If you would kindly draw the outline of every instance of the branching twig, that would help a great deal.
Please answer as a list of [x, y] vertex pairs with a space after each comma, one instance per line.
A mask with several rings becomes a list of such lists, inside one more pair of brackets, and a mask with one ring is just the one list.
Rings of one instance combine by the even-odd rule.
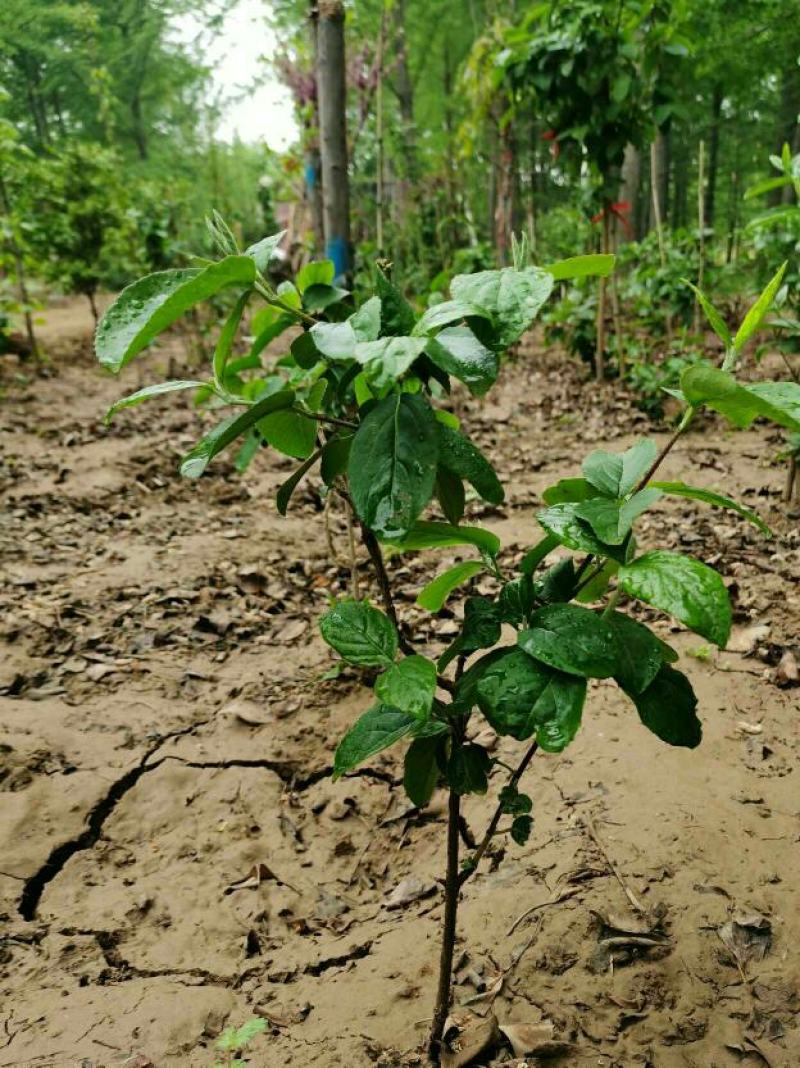
[[593, 821], [586, 819], [585, 824], [587, 832], [607, 863], [612, 873], [617, 880], [631, 905], [639, 914], [644, 914], [648, 911], [641, 903], [630, 888], [628, 887], [614, 862], [608, 853], [599, 836]]

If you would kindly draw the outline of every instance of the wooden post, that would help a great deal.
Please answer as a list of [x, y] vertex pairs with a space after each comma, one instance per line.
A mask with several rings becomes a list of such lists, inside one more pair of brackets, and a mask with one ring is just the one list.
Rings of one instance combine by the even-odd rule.
[[317, 23], [317, 80], [320, 122], [320, 142], [323, 194], [323, 208], [326, 256], [335, 264], [336, 277], [348, 280], [352, 271], [352, 261], [350, 228], [348, 155], [346, 125], [346, 77], [345, 73], [344, 6], [342, 0], [319, 0], [316, 11]]
[[[705, 145], [702, 138], [699, 143], [698, 154], [698, 218], [699, 240], [699, 261], [697, 287], [702, 290], [704, 277], [705, 257], [705, 221], [704, 156]], [[699, 301], [695, 299], [693, 328], [695, 333], [699, 333], [701, 322], [701, 311]]]

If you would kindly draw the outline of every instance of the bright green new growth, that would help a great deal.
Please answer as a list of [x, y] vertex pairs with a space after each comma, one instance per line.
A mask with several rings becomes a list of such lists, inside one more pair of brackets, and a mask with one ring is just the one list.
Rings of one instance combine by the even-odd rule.
[[220, 1035], [215, 1044], [216, 1049], [223, 1054], [223, 1059], [215, 1062], [213, 1068], [245, 1068], [245, 1062], [236, 1056], [246, 1048], [253, 1039], [266, 1030], [267, 1022], [262, 1018], [254, 1017], [239, 1027], [232, 1026], [225, 1029]]
[[[505, 814], [513, 841], [524, 844], [532, 829], [531, 801], [517, 785], [535, 751], [561, 752], [579, 732], [590, 679], [611, 679], [643, 726], [671, 746], [696, 747], [702, 734], [691, 683], [674, 665], [678, 655], [651, 630], [619, 609], [623, 596], [655, 608], [723, 649], [731, 629], [731, 605], [720, 574], [697, 559], [665, 549], [639, 550], [635, 531], [641, 516], [669, 494], [733, 510], [768, 533], [758, 515], [720, 492], [654, 478], [665, 456], [702, 406], [716, 410], [741, 427], [760, 417], [800, 430], [800, 387], [791, 383], [740, 384], [734, 376], [736, 357], [763, 320], [782, 277], [780, 270], [732, 337], [705, 294], [697, 295], [726, 347], [724, 366], [694, 365], [683, 374], [681, 396], [686, 406], [676, 433], [659, 454], [655, 441], [643, 438], [621, 454], [596, 449], [583, 460], [581, 475], [563, 479], [545, 491], [537, 520], [542, 532], [514, 570], [500, 558], [500, 539], [484, 528], [464, 525], [466, 482], [489, 505], [503, 502], [503, 488], [491, 463], [443, 407], [455, 377], [479, 396], [492, 387], [505, 350], [530, 327], [558, 278], [609, 271], [608, 257], [578, 257], [545, 270], [525, 265], [519, 248], [515, 267], [455, 277], [450, 300], [419, 315], [380, 269], [373, 294], [355, 310], [349, 294], [333, 286], [330, 264], [309, 264], [296, 280], [274, 289], [263, 274], [274, 237], [240, 255], [220, 220], [213, 224], [224, 258], [198, 271], [155, 274], [126, 289], [102, 319], [97, 340], [100, 361], [118, 371], [195, 301], [229, 290], [235, 304], [221, 331], [211, 376], [200, 392], [238, 410], [204, 436], [182, 461], [182, 474], [198, 478], [217, 455], [238, 441], [237, 468], [243, 469], [263, 444], [303, 461], [277, 493], [279, 511], [285, 513], [297, 484], [318, 465], [326, 493], [336, 494], [351, 508], [377, 575], [381, 609], [359, 598], [339, 601], [320, 620], [325, 641], [372, 684], [376, 700], [343, 737], [335, 753], [334, 779], [402, 740], [407, 743], [403, 784], [413, 804], [425, 805], [440, 784], [450, 792], [450, 828], [463, 793], [486, 793], [507, 766], [468, 738], [469, 720], [482, 715], [498, 734], [529, 743], [525, 755], [502, 789], [485, 838], [457, 874], [449, 868], [447, 900], [477, 867]], [[418, 605], [436, 614], [456, 589], [481, 575], [484, 592], [467, 595], [459, 633], [435, 659], [420, 655], [397, 615], [380, 543], [393, 553], [462, 546], [475, 554], [439, 574], [419, 593]], [[199, 386], [179, 380], [147, 388], [116, 404], [108, 415], [160, 393]], [[253, 342], [247, 355], [233, 358], [235, 338], [252, 300], [260, 304], [251, 319]], [[292, 326], [301, 328], [269, 371], [262, 364], [263, 349]], [[440, 1039], [444, 1008], [437, 1003], [432, 1044]], [[453, 926], [445, 928], [444, 943], [452, 943]]]

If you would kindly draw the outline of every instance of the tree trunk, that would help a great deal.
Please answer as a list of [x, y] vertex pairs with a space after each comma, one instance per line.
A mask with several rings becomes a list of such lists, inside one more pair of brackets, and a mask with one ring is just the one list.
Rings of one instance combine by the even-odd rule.
[[31, 355], [38, 360], [40, 354], [34, 328], [30, 305], [23, 255], [14, 235], [11, 218], [11, 203], [4, 178], [0, 174], [0, 207], [7, 218], [7, 245], [14, 261], [18, 293], [20, 301], [23, 307], [23, 314], [28, 342]]
[[447, 856], [444, 895], [444, 910], [439, 975], [436, 1001], [428, 1048], [431, 1061], [437, 1065], [440, 1059], [442, 1038], [449, 1009], [456, 930], [457, 913], [460, 884], [459, 877], [459, 836], [460, 796], [451, 789], [449, 793], [447, 839]]
[[418, 175], [416, 133], [414, 114], [414, 92], [408, 64], [408, 54], [405, 30], [405, 13], [404, 0], [396, 0], [394, 7], [395, 33], [395, 76], [393, 88], [397, 96], [401, 122], [400, 137], [403, 153], [403, 167], [399, 170], [397, 194], [401, 226], [404, 221], [410, 205], [415, 204], [418, 198]]
[[639, 151], [634, 145], [628, 144], [625, 149], [621, 175], [619, 198], [620, 202], [628, 205], [627, 216], [629, 223], [627, 227], [623, 225], [619, 217], [615, 216], [616, 243], [620, 244], [634, 239], [638, 240], [641, 236], [641, 213], [639, 209], [639, 196], [641, 177], [641, 159]]
[[713, 229], [715, 218], [716, 196], [719, 156], [721, 117], [721, 111], [723, 99], [723, 89], [721, 83], [716, 83], [713, 88], [711, 106], [711, 119], [709, 127], [708, 168], [704, 213], [706, 227]]
[[495, 209], [495, 245], [500, 265], [505, 267], [509, 261], [510, 236], [514, 225], [515, 205], [515, 140], [513, 127], [510, 120], [506, 120], [499, 133], [498, 178]]
[[658, 129], [655, 140], [651, 146], [651, 173], [652, 207], [650, 218], [650, 229], [658, 228], [659, 222], [667, 218], [668, 204], [669, 170], [669, 127]]
[[[800, 69], [793, 57], [791, 65], [785, 69], [782, 79], [779, 113], [774, 150], [776, 155], [780, 156], [784, 143], [792, 144], [797, 134], [798, 124], [798, 113], [800, 113]], [[794, 192], [791, 185], [771, 192], [769, 201], [772, 206], [792, 202]]]
[[317, 80], [320, 122], [320, 138], [323, 196], [323, 209], [326, 256], [334, 263], [337, 277], [348, 279], [352, 269], [350, 226], [348, 159], [346, 124], [346, 76], [345, 72], [344, 7], [342, 0], [319, 0], [317, 12]]

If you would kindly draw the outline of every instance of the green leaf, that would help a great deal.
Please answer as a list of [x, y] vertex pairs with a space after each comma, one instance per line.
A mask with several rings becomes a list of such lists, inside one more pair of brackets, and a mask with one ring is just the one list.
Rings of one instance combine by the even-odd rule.
[[575, 598], [579, 603], [589, 604], [596, 601], [604, 595], [612, 578], [616, 575], [619, 569], [620, 564], [617, 560], [606, 559], [599, 571], [575, 594]]
[[750, 338], [760, 327], [779, 289], [788, 265], [788, 261], [783, 263], [756, 301], [748, 311], [733, 340], [733, 346], [738, 353]]
[[402, 540], [388, 541], [392, 548], [401, 552], [472, 545], [491, 556], [496, 556], [500, 548], [499, 538], [489, 530], [477, 527], [425, 521], [417, 521]]
[[694, 406], [705, 405], [723, 414], [735, 425], [743, 428], [749, 426], [752, 421], [762, 413], [759, 400], [740, 385], [730, 373], [714, 367], [705, 362], [699, 362], [684, 370], [681, 376], [681, 389], [688, 403]]
[[301, 294], [310, 286], [315, 285], [332, 286], [335, 275], [335, 267], [331, 259], [307, 263], [299, 270], [296, 276], [295, 283]]
[[[485, 663], [474, 686], [475, 698], [481, 711], [495, 731], [501, 735], [509, 735], [519, 741], [528, 739], [535, 730], [532, 713], [535, 704], [548, 682], [552, 673], [549, 668], [533, 659], [520, 648], [510, 648], [489, 654], [492, 659]], [[462, 678], [462, 684], [471, 682], [468, 671]]]
[[436, 690], [437, 678], [436, 667], [433, 662], [420, 655], [411, 655], [394, 664], [375, 681], [374, 688], [375, 694], [385, 705], [390, 705], [421, 719], [425, 719], [430, 715]]
[[411, 334], [416, 322], [416, 316], [411, 306], [400, 291], [380, 268], [377, 268], [375, 281], [377, 294], [381, 301], [381, 328], [383, 336], [407, 336]]
[[438, 422], [439, 450], [439, 464], [447, 470], [470, 483], [485, 501], [497, 505], [503, 502], [505, 496], [503, 488], [492, 465], [472, 442], [457, 431]]
[[251, 356], [257, 356], [273, 341], [296, 323], [295, 317], [285, 312], [272, 318], [256, 336], [250, 351]]
[[382, 539], [403, 539], [409, 534], [416, 519], [429, 502], [433, 492], [439, 455], [437, 422], [430, 406], [420, 395], [394, 394], [374, 406], [363, 420], [353, 440], [348, 468], [351, 494], [359, 518]]
[[518, 578], [509, 581], [504, 584], [500, 592], [498, 603], [502, 622], [517, 626], [526, 622], [534, 606], [534, 586], [531, 577], [527, 575], [523, 575]]
[[474, 793], [482, 795], [488, 791], [488, 774], [491, 769], [492, 761], [488, 751], [481, 746], [470, 743], [454, 746], [447, 767], [447, 781], [452, 790], [459, 795]]
[[553, 275], [541, 269], [532, 267], [521, 270], [510, 268], [453, 277], [450, 290], [455, 300], [477, 305], [491, 314], [496, 325], [498, 347], [503, 349], [516, 342], [531, 325], [542, 306], [550, 295], [554, 282]]
[[418, 722], [415, 717], [394, 708], [376, 704], [361, 716], [340, 742], [336, 750], [334, 761], [333, 780], [335, 781], [348, 771], [362, 763], [370, 757], [387, 748], [411, 733]]
[[663, 495], [658, 488], [647, 488], [633, 495], [628, 501], [618, 501], [601, 498], [586, 501], [576, 506], [576, 515], [588, 523], [601, 541], [613, 545], [621, 545], [630, 532], [635, 520]]
[[252, 245], [246, 249], [245, 255], [251, 257], [255, 262], [256, 268], [259, 272], [264, 273], [268, 270], [269, 264], [275, 252], [286, 233], [285, 229], [278, 234], [269, 236]]
[[355, 335], [357, 341], [365, 342], [377, 340], [380, 335], [381, 325], [381, 301], [379, 297], [374, 296], [369, 299], [354, 313], [350, 316], [348, 321]]
[[616, 259], [615, 255], [601, 254], [593, 254], [572, 257], [543, 266], [543, 270], [551, 274], [555, 281], [559, 281], [580, 278], [589, 276], [606, 277], [613, 272]]
[[304, 462], [279, 488], [276, 498], [278, 511], [283, 516], [287, 515], [288, 506], [295, 489], [302, 479], [320, 458], [322, 450], [316, 449]]
[[499, 363], [497, 355], [483, 344], [468, 326], [455, 326], [442, 330], [434, 337], [423, 339], [426, 353], [437, 367], [463, 382], [475, 396], [483, 396], [496, 381], [499, 371]]
[[582, 713], [587, 691], [587, 684], [585, 679], [554, 671], [536, 701], [532, 713], [539, 745], [544, 752], [561, 753], [574, 738], [581, 724]]
[[518, 570], [525, 576], [532, 576], [540, 564], [553, 549], [554, 549], [561, 543], [559, 538], [554, 534], [548, 534], [524, 555], [518, 566]]
[[255, 264], [248, 256], [230, 256], [205, 268], [170, 270], [149, 275], [126, 287], [100, 320], [95, 339], [96, 354], [101, 364], [116, 373], [191, 307], [233, 285], [251, 287], [255, 279]]
[[510, 832], [512, 840], [518, 845], [524, 846], [529, 839], [533, 828], [533, 820], [531, 816], [525, 814], [514, 817]]
[[417, 604], [428, 611], [434, 613], [439, 612], [450, 595], [456, 588], [484, 570], [484, 565], [479, 561], [464, 561], [449, 568], [439, 575], [425, 586], [417, 597]]
[[262, 399], [240, 414], [229, 417], [204, 436], [201, 440], [182, 460], [180, 470], [183, 477], [196, 478], [201, 476], [213, 458], [267, 415], [291, 407], [295, 398], [294, 392], [290, 390], [282, 390]]
[[322, 312], [332, 305], [341, 302], [350, 295], [350, 291], [341, 287], [315, 284], [308, 287], [303, 294], [303, 305], [307, 312], [314, 314]]
[[350, 360], [355, 358], [355, 350], [358, 339], [353, 326], [349, 320], [338, 323], [319, 322], [313, 325], [309, 332], [319, 353], [328, 359], [334, 361]]
[[511, 815], [523, 815], [528, 814], [532, 811], [533, 805], [532, 799], [528, 795], [519, 793], [516, 785], [510, 783], [501, 789], [499, 796], [499, 801], [501, 810], [504, 814]]
[[465, 509], [466, 499], [464, 485], [461, 479], [448, 470], [440, 463], [437, 468], [435, 493], [446, 519], [450, 524], [458, 525], [463, 518]]
[[322, 450], [321, 475], [326, 485], [331, 486], [336, 478], [346, 472], [353, 439], [353, 434], [345, 434], [330, 439], [324, 446]]
[[594, 612], [578, 605], [558, 603], [542, 607], [531, 616], [530, 629], [518, 634], [518, 645], [529, 655], [560, 671], [583, 677], [605, 678], [614, 676], [617, 668], [616, 642], [610, 626]]
[[609, 546], [599, 540], [588, 525], [577, 516], [576, 510], [580, 505], [567, 503], [554, 505], [538, 513], [536, 518], [542, 527], [557, 538], [560, 543], [572, 549], [602, 556], [609, 556], [623, 564], [625, 557], [625, 546]]
[[542, 498], [547, 505], [552, 505], [564, 503], [578, 503], [597, 498], [600, 491], [582, 478], [566, 478], [549, 487], [543, 491]]
[[238, 451], [234, 461], [234, 466], [237, 472], [241, 474], [245, 472], [254, 458], [262, 444], [262, 440], [260, 436], [257, 432], [252, 431], [246, 435]]
[[155, 396], [173, 392], [207, 386], [205, 382], [194, 380], [172, 380], [145, 387], [115, 402], [106, 412], [104, 420], [106, 424], [110, 423], [116, 413], [123, 409], [135, 406]]
[[706, 317], [714, 332], [723, 343], [726, 350], [730, 348], [733, 342], [731, 333], [719, 312], [705, 294], [696, 286], [687, 279], [682, 280], [691, 288], [704, 311]]
[[606, 618], [615, 636], [617, 648], [617, 667], [614, 678], [627, 693], [640, 694], [651, 684], [658, 673], [664, 661], [663, 643], [648, 628], [622, 613], [614, 611]]
[[439, 769], [437, 759], [437, 752], [440, 742], [439, 737], [414, 738], [405, 755], [403, 784], [407, 795], [414, 805], [421, 808], [429, 802], [435, 790], [439, 776]]
[[501, 620], [499, 606], [487, 598], [478, 596], [466, 598], [464, 612], [464, 619], [461, 632], [439, 659], [437, 667], [440, 671], [444, 671], [446, 667], [456, 656], [468, 654], [482, 648], [489, 648], [499, 641], [501, 634]]
[[796, 382], [782, 381], [774, 382], [766, 381], [752, 384], [745, 387], [748, 393], [756, 397], [760, 403], [764, 405], [763, 414], [780, 425], [796, 431], [800, 431], [800, 385]]
[[310, 331], [304, 331], [294, 338], [290, 345], [290, 351], [292, 356], [299, 367], [305, 370], [309, 370], [315, 366], [320, 360], [320, 354]]
[[607, 497], [617, 499], [627, 496], [635, 487], [653, 464], [657, 455], [657, 444], [651, 439], [643, 438], [623, 453], [612, 453], [602, 450], [597, 450], [589, 454], [583, 462], [582, 469], [587, 481]]
[[385, 337], [375, 341], [357, 342], [355, 346], [355, 358], [363, 367], [368, 380], [376, 389], [380, 390], [392, 384], [406, 373], [425, 348], [425, 339], [408, 337]]
[[226, 365], [234, 343], [244, 311], [251, 295], [251, 291], [246, 290], [237, 300], [222, 329], [216, 346], [213, 358], [213, 371], [216, 382], [222, 382], [224, 378]]
[[640, 694], [629, 693], [645, 726], [663, 741], [670, 745], [691, 748], [698, 746], [702, 737], [702, 726], [696, 715], [697, 698], [688, 679], [683, 674], [664, 664], [648, 688]]
[[744, 517], [768, 537], [772, 536], [771, 530], [755, 512], [744, 505], [713, 491], [690, 486], [682, 482], [667, 482], [658, 481], [649, 483], [649, 485], [669, 495], [698, 500], [716, 507], [730, 509]]
[[259, 431], [268, 443], [282, 453], [296, 459], [305, 459], [313, 453], [317, 436], [317, 425], [316, 421], [293, 410], [284, 408], [266, 416], [257, 423]]
[[537, 599], [545, 603], [561, 603], [570, 601], [573, 596], [576, 583], [575, 570], [571, 556], [559, 560], [554, 564], [539, 578], [533, 584], [534, 591]]
[[620, 568], [618, 578], [620, 587], [624, 592], [672, 615], [692, 630], [724, 649], [730, 633], [732, 613], [728, 594], [722, 579], [716, 571], [694, 559], [664, 550], [653, 550]]
[[491, 318], [489, 313], [484, 309], [474, 304], [456, 300], [451, 300], [438, 303], [428, 308], [416, 324], [412, 332], [416, 337], [429, 334], [453, 323], [460, 322], [471, 317]]
[[382, 612], [363, 601], [345, 600], [338, 603], [320, 618], [319, 625], [323, 639], [346, 660], [358, 666], [387, 668], [393, 664], [398, 648], [398, 634], [391, 620]]

